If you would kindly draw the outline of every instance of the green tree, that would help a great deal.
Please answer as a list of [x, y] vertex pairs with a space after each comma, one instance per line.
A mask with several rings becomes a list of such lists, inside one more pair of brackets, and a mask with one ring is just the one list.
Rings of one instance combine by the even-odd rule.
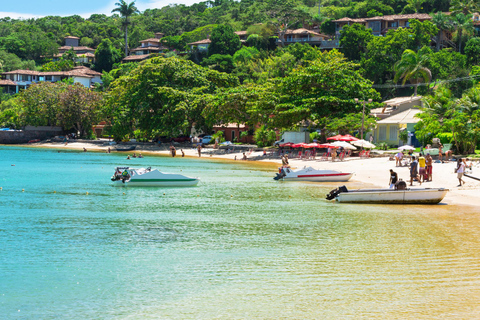
[[399, 60], [395, 65], [395, 77], [393, 81], [398, 82], [399, 79], [403, 79], [402, 84], [403, 86], [407, 80], [414, 84], [414, 95], [417, 96], [417, 89], [418, 85], [422, 80], [425, 82], [430, 82], [432, 75], [430, 70], [426, 66], [429, 56], [420, 52], [416, 53], [413, 51], [408, 49], [403, 52], [400, 62]]
[[475, 0], [452, 0], [450, 4], [450, 11], [452, 16], [456, 16], [457, 14], [461, 13], [465, 16], [475, 13], [479, 11], [479, 6], [477, 1]]
[[202, 60], [202, 66], [204, 66], [217, 71], [230, 73], [234, 69], [234, 65], [232, 56], [227, 54], [224, 55], [220, 54], [214, 54]]
[[434, 15], [432, 15], [432, 23], [438, 28], [438, 32], [436, 38], [436, 51], [439, 51], [442, 43], [444, 31], [449, 31], [453, 30], [454, 27], [451, 20], [450, 21], [450, 17], [445, 14], [441, 12], [439, 12]]
[[472, 18], [471, 20], [471, 15], [466, 15], [462, 13], [458, 13], [454, 18], [454, 23], [456, 31], [457, 29], [458, 52], [462, 52], [462, 41], [463, 41], [462, 37], [463, 33], [470, 34], [474, 32], [474, 28]]
[[100, 72], [105, 71], [109, 72], [112, 68], [114, 64], [120, 61], [121, 57], [121, 53], [116, 50], [113, 46], [112, 42], [108, 39], [104, 39], [100, 44], [95, 51], [95, 70]]
[[472, 65], [478, 65], [480, 62], [480, 39], [479, 37], [475, 37], [468, 40], [465, 47], [465, 54], [467, 58], [468, 63]]
[[369, 28], [367, 28], [363, 25], [355, 23], [350, 26], [344, 26], [340, 32], [340, 44], [341, 48], [340, 50], [347, 58], [351, 60], [355, 60], [359, 61], [363, 53], [365, 53], [368, 44], [373, 38], [372, 30]]
[[60, 94], [58, 102], [57, 118], [61, 126], [66, 130], [73, 129], [80, 134], [80, 137], [90, 137], [92, 133], [92, 126], [99, 122], [100, 108], [102, 100], [102, 96], [98, 93], [91, 90], [78, 83], [73, 85], [68, 86], [68, 90], [66, 90]]
[[232, 56], [236, 51], [240, 49], [241, 45], [239, 36], [235, 34], [233, 28], [228, 25], [220, 25], [212, 30], [212, 33], [210, 38], [211, 42], [208, 48], [208, 55], [210, 56], [215, 54], [228, 55]]
[[105, 115], [112, 124], [112, 132], [116, 139], [120, 139], [132, 133], [134, 129], [142, 130], [148, 132], [153, 136], [158, 135], [176, 135], [180, 132], [190, 132], [194, 122], [197, 129], [205, 129], [205, 118], [201, 115], [209, 96], [219, 87], [230, 87], [238, 85], [238, 80], [230, 75], [198, 66], [192, 62], [175, 58], [155, 57], [144, 62], [135, 69], [115, 80], [111, 87], [106, 104]]
[[121, 1], [114, 4], [118, 7], [112, 10], [112, 12], [119, 12], [120, 16], [124, 18], [122, 25], [124, 27], [125, 33], [125, 56], [129, 55], [128, 54], [128, 27], [130, 24], [130, 17], [135, 14], [139, 12], [136, 6], [135, 5], [135, 1], [133, 1], [129, 3], [125, 2], [125, 0], [119, 0]]

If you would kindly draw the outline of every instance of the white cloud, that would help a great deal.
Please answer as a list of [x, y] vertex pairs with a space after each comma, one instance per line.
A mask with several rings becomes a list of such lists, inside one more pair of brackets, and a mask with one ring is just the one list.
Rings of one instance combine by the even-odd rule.
[[4, 12], [0, 11], [0, 18], [11, 17], [9, 18], [15, 19], [19, 19], [23, 18], [24, 19], [37, 18], [42, 17], [41, 15], [37, 15], [24, 13], [10, 12]]

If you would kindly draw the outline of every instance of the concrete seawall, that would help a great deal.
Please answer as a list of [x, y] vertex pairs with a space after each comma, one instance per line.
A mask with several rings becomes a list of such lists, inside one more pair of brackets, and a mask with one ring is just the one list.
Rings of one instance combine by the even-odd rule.
[[0, 144], [19, 144], [26, 143], [29, 141], [37, 139], [42, 140], [63, 134], [62, 128], [58, 127], [37, 127], [27, 126], [22, 130], [18, 130], [0, 131]]

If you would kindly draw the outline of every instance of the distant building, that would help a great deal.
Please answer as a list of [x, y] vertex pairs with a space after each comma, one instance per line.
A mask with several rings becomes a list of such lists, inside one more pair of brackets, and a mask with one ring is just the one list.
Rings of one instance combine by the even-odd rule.
[[2, 73], [2, 80], [0, 80], [0, 87], [7, 93], [13, 94], [17, 93], [21, 90], [28, 88], [32, 84], [44, 81], [49, 82], [55, 82], [70, 78], [73, 79], [74, 83], [79, 83], [86, 87], [90, 88], [96, 83], [102, 83], [101, 78], [102, 74], [83, 66], [79, 66], [69, 71], [42, 72], [29, 70], [16, 70]]
[[95, 63], [95, 49], [85, 46], [79, 46], [79, 37], [68, 36], [63, 39], [65, 39], [65, 45], [59, 48], [58, 49], [58, 54], [54, 55], [53, 60], [54, 61], [60, 60], [65, 53], [70, 50], [73, 49], [77, 57], [76, 62], [79, 63]]
[[416, 146], [418, 143], [414, 134], [415, 130], [413, 126], [421, 120], [415, 116], [423, 111], [419, 110], [422, 106], [422, 97], [418, 96], [414, 97], [399, 97], [385, 101], [383, 108], [378, 108], [370, 110], [370, 115], [374, 116], [381, 119], [377, 123], [376, 127], [373, 132], [374, 140], [375, 143], [385, 142], [392, 146], [400, 146], [402, 143], [399, 138], [400, 131], [406, 130], [409, 134], [409, 140], [405, 144], [412, 144]]
[[[372, 30], [372, 34], [376, 36], [384, 36], [389, 30], [401, 28], [409, 28], [409, 19], [415, 19], [421, 22], [433, 19], [429, 14], [423, 13], [415, 13], [413, 14], [409, 14], [389, 15], [366, 18], [362, 18], [354, 19], [346, 17], [336, 20], [332, 20], [335, 24], [335, 38], [340, 40], [340, 32], [345, 25], [351, 25], [355, 23], [363, 25]], [[452, 35], [450, 31], [443, 30], [440, 47], [451, 47], [455, 48], [455, 45], [452, 41]], [[431, 40], [435, 42], [436, 38]]]
[[[190, 46], [191, 50], [194, 50], [195, 48], [200, 52], [204, 52], [208, 51], [208, 48], [211, 42], [212, 41], [209, 38], [205, 39], [190, 43], [186, 44]], [[238, 35], [242, 44], [245, 44], [248, 37], [247, 31], [235, 31], [234, 33]]]
[[140, 41], [141, 45], [138, 47], [131, 50], [129, 56], [126, 57], [121, 61], [124, 62], [141, 61], [149, 58], [154, 54], [161, 53], [170, 49], [161, 44], [161, 40], [165, 34], [158, 32], [155, 33], [155, 37]]
[[[284, 36], [283, 43], [286, 45], [297, 43], [307, 43], [313, 46], [323, 47], [322, 44], [331, 38], [327, 35], [303, 28], [299, 29], [291, 30], [287, 30]], [[280, 40], [277, 40], [277, 43], [280, 44]], [[324, 44], [327, 45], [327, 43]]]

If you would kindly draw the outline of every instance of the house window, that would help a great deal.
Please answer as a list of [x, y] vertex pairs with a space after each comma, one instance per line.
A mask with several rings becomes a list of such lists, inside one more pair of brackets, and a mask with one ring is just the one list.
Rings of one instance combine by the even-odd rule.
[[287, 35], [287, 40], [285, 41], [289, 42], [293, 41], [293, 36], [291, 35]]
[[370, 23], [369, 21], [369, 26], [372, 30], [374, 32], [380, 32], [381, 30], [381, 22], [379, 21], [371, 21]]
[[385, 141], [386, 139], [386, 126], [380, 126], [379, 129], [379, 140], [381, 141]]
[[398, 138], [398, 127], [396, 126], [390, 126], [389, 139], [389, 140], [394, 141], [396, 141]]
[[405, 27], [407, 27], [408, 28], [410, 24], [410, 22], [408, 21], [406, 22], [405, 23]]
[[398, 22], [389, 22], [389, 27], [392, 28], [398, 28]]
[[51, 76], [47, 76], [49, 75], [45, 76], [45, 81], [52, 81], [52, 76], [50, 75]]
[[231, 135], [231, 141], [233, 142], [235, 139], [235, 132], [236, 131], [232, 130]]

